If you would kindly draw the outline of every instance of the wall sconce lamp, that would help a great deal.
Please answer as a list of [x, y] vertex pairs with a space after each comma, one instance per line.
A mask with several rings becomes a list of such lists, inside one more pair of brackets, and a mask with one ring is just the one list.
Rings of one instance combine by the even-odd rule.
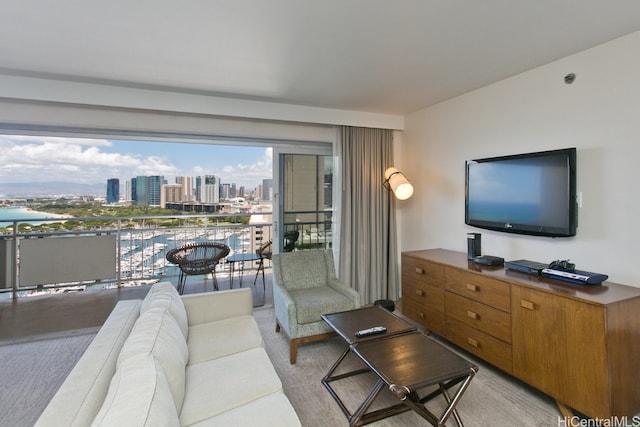
[[400, 200], [405, 200], [411, 197], [414, 191], [412, 185], [403, 173], [394, 167], [390, 167], [385, 170], [384, 175], [385, 179], [384, 186], [392, 191], [395, 197]]

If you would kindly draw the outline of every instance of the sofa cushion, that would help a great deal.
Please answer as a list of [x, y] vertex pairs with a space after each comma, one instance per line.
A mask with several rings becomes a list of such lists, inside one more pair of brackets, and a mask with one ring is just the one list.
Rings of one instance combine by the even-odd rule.
[[264, 343], [257, 324], [253, 316], [249, 315], [243, 315], [221, 320], [190, 326], [189, 331], [188, 347], [189, 355], [189, 359], [188, 364], [194, 364], [224, 356], [257, 347], [263, 347]]
[[171, 282], [158, 282], [152, 286], [142, 302], [141, 309], [141, 314], [149, 309], [155, 307], [167, 307], [177, 322], [186, 339], [188, 336], [188, 322], [187, 313], [181, 297]]
[[151, 427], [162, 426], [179, 426], [179, 419], [170, 389], [163, 371], [155, 359], [149, 354], [143, 354], [128, 358], [121, 363], [111, 381], [107, 395], [101, 408], [91, 426], [147, 426]]
[[180, 417], [181, 425], [187, 426], [204, 420], [241, 406], [267, 395], [282, 391], [282, 385], [264, 349], [259, 347], [208, 361], [187, 366], [185, 398]]
[[246, 404], [241, 407], [232, 409], [219, 415], [215, 416], [194, 424], [188, 427], [217, 427], [240, 426], [263, 427], [279, 427], [283, 426], [290, 427], [302, 426], [294, 409], [286, 396], [282, 393], [274, 393]]
[[157, 307], [149, 309], [139, 317], [121, 351], [118, 361], [118, 367], [127, 359], [142, 354], [151, 354], [159, 363], [166, 377], [175, 402], [175, 407], [179, 413], [184, 399], [185, 385], [185, 369], [188, 358], [188, 349], [184, 336], [168, 308]]
[[305, 324], [321, 321], [321, 315], [324, 314], [350, 310], [355, 308], [354, 302], [339, 292], [327, 286], [321, 287], [289, 290], [289, 293], [294, 302], [296, 309], [297, 324]]

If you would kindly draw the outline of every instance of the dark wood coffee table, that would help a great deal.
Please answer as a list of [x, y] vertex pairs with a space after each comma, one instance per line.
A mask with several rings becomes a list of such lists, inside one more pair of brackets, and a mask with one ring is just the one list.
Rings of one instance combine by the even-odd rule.
[[[413, 410], [435, 426], [442, 426], [452, 414], [461, 427], [462, 422], [455, 408], [478, 368], [439, 343], [421, 333], [413, 326], [393, 314], [376, 306], [321, 316], [347, 343], [347, 348], [332, 367], [322, 381], [347, 418], [350, 426], [360, 426], [404, 412]], [[372, 372], [379, 378], [364, 400], [352, 414], [331, 386], [331, 382], [366, 372]], [[333, 374], [349, 352], [353, 352], [367, 367], [337, 375]], [[367, 412], [385, 386], [399, 400], [398, 404]], [[439, 395], [445, 398], [447, 403], [446, 409], [438, 416], [426, 408], [425, 404]], [[388, 333], [357, 339], [354, 332], [374, 326], [385, 326]], [[421, 397], [418, 393], [428, 388], [427, 393]], [[448, 392], [451, 388], [453, 392], [453, 396]]]
[[[353, 344], [393, 335], [415, 331], [418, 329], [389, 311], [378, 306], [369, 306], [342, 312], [321, 315], [322, 319], [344, 340], [349, 344]], [[361, 330], [369, 328], [375, 326], [383, 326], [388, 329], [384, 334], [360, 338], [355, 337], [355, 333]]]

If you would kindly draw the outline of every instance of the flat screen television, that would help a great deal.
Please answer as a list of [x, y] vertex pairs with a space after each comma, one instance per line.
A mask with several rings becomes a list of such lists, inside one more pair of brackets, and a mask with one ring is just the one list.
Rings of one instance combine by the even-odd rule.
[[511, 233], [555, 237], [575, 236], [577, 225], [576, 171], [576, 148], [567, 148], [556, 150], [471, 160], [466, 161], [465, 210], [465, 223], [475, 227]]

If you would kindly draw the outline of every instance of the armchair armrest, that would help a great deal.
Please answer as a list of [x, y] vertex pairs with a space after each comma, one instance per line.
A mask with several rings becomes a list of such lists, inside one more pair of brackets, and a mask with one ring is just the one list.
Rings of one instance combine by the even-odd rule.
[[[286, 288], [280, 285], [274, 281], [273, 286], [274, 310], [275, 310], [276, 318], [279, 320], [280, 324], [290, 336], [297, 333], [296, 308], [294, 302]], [[296, 330], [292, 330], [294, 327]]]
[[348, 298], [355, 302], [355, 308], [360, 308], [360, 294], [354, 289], [348, 286], [337, 278], [329, 278], [327, 283], [330, 287], [344, 295]]
[[225, 319], [242, 315], [251, 315], [253, 312], [253, 299], [250, 287], [237, 289], [186, 295], [181, 296], [183, 302], [187, 313], [188, 325], [192, 325]]

